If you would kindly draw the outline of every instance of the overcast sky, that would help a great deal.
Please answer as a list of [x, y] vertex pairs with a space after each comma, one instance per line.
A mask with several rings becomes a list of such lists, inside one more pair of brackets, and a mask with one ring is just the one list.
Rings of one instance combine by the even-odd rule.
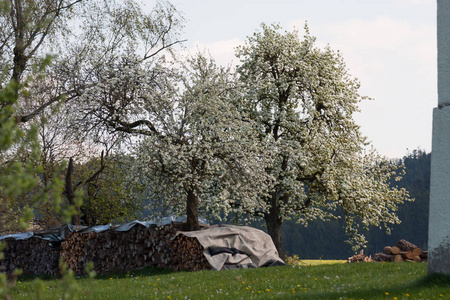
[[220, 64], [239, 63], [234, 56], [234, 47], [243, 43], [247, 37], [259, 29], [261, 23], [279, 23], [286, 29], [291, 30], [296, 27], [301, 32], [307, 20], [311, 34], [317, 38], [317, 46], [322, 47], [328, 44], [334, 49], [342, 52], [350, 74], [359, 79], [361, 83], [360, 93], [373, 99], [373, 101], [365, 101], [360, 106], [362, 112], [354, 116], [361, 128], [362, 132], [380, 153], [391, 158], [402, 157], [410, 151], [419, 147], [431, 152], [432, 111], [437, 105], [436, 28], [436, 0], [251, 0], [174, 0], [170, 1], [184, 14], [186, 22], [182, 38], [189, 40], [184, 44], [195, 53], [197, 47], [201, 50], [207, 49]]

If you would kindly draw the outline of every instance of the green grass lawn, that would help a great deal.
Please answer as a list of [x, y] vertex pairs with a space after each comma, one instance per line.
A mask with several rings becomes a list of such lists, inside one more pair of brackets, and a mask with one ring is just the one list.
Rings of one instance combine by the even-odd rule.
[[350, 264], [338, 263], [330, 264], [322, 260], [320, 264], [311, 265], [302, 265], [240, 270], [188, 272], [174, 272], [167, 270], [148, 269], [121, 275], [98, 276], [94, 279], [82, 278], [66, 282], [55, 279], [40, 280], [21, 278], [12, 293], [13, 299], [34, 299], [38, 290], [39, 299], [63, 299], [64, 285], [66, 291], [78, 292], [78, 299], [450, 299], [450, 276], [426, 276], [426, 263], [360, 263]]

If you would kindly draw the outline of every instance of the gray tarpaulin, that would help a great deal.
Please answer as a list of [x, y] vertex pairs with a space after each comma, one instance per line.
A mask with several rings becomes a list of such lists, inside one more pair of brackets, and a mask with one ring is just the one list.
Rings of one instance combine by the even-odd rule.
[[[112, 225], [112, 224], [92, 226], [90, 227], [77, 225], [75, 226], [70, 224], [53, 228], [53, 229], [48, 230], [44, 233], [34, 233], [30, 231], [25, 233], [10, 234], [2, 236], [0, 236], [0, 240], [7, 239], [24, 240], [34, 236], [51, 241], [59, 241], [64, 240], [65, 236], [69, 232], [77, 232], [82, 233], [95, 232], [97, 233], [112, 229], [118, 231], [126, 232], [136, 225], [144, 226], [148, 228], [152, 225], [161, 226], [167, 225], [173, 222], [186, 222], [187, 218], [184, 214], [184, 216], [174, 216], [164, 217], [149, 221], [140, 221], [136, 220], [122, 225]], [[207, 220], [202, 218], [198, 218], [199, 224], [208, 224]]]
[[179, 232], [189, 237], [195, 237], [201, 243], [205, 250], [204, 255], [212, 267], [216, 270], [235, 268], [239, 268], [258, 267], [276, 265], [283, 265], [284, 263], [279, 256], [271, 237], [263, 231], [250, 227], [245, 226], [223, 225], [217, 225], [203, 230], [186, 232]]
[[[127, 231], [131, 229], [133, 227], [139, 224], [148, 228], [151, 225], [162, 226], [170, 224], [174, 222], [186, 222], [187, 218], [186, 216], [168, 216], [170, 217], [165, 217], [157, 219], [158, 220], [144, 221], [140, 221], [136, 220], [122, 225], [114, 229], [117, 231]], [[199, 224], [208, 224], [207, 220], [206, 220], [202, 218], [198, 218]]]
[[11, 238], [17, 240], [24, 240], [32, 237], [34, 234], [34, 233], [30, 231], [28, 232], [23, 233], [11, 234], [5, 235], [0, 237], [0, 240], [7, 239]]

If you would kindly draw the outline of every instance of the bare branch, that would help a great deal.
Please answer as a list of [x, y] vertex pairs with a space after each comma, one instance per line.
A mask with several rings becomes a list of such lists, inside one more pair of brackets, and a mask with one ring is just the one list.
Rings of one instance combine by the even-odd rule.
[[188, 40], [186, 39], [184, 40], [178, 40], [174, 42], [167, 45], [162, 46], [162, 47], [155, 52], [151, 54], [146, 54], [142, 60], [143, 61], [155, 56], [160, 52], [176, 44], [185, 42]]

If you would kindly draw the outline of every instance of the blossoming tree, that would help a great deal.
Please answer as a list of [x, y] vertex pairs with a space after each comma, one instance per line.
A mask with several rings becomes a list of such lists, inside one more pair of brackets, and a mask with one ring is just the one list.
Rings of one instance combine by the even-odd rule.
[[136, 166], [132, 171], [136, 182], [148, 184], [152, 200], [164, 199], [162, 204], [174, 213], [186, 213], [188, 217], [188, 228], [193, 229], [198, 227], [198, 211], [209, 211], [218, 216], [220, 211], [226, 213], [232, 209], [242, 210], [261, 205], [259, 196], [270, 181], [264, 170], [267, 159], [259, 141], [254, 138], [252, 122], [237, 110], [231, 100], [241, 95], [234, 76], [229, 70], [217, 67], [212, 60], [199, 55], [184, 61], [179, 61], [171, 52], [174, 45], [182, 41], [177, 39], [182, 24], [182, 18], [171, 3], [159, 2], [149, 15], [144, 13], [134, 1], [128, 1], [123, 4], [110, 5], [109, 13], [98, 9], [95, 4], [87, 4], [80, 35], [55, 62], [52, 74], [62, 90], [73, 93], [71, 110], [75, 120], [74, 127], [79, 127], [94, 139], [116, 134], [127, 146], [136, 143], [133, 153], [136, 159]]
[[268, 164], [268, 158], [264, 148], [255, 136], [251, 120], [246, 120], [229, 99], [240, 97], [239, 89], [236, 85], [235, 77], [225, 68], [217, 67], [212, 60], [200, 55], [188, 59], [176, 90], [166, 97], [155, 99], [148, 103], [146, 108], [153, 130], [136, 149], [137, 165], [135, 171], [138, 178], [143, 181], [149, 183], [152, 199], [165, 199], [163, 205], [172, 207], [173, 212], [186, 212], [188, 226], [190, 230], [198, 228], [198, 211], [209, 212], [209, 216], [219, 217], [219, 213], [227, 213], [231, 210], [252, 210], [264, 207], [264, 203], [260, 200], [270, 182], [270, 176], [263, 171]]
[[351, 115], [358, 110], [358, 103], [365, 98], [358, 94], [359, 83], [347, 73], [346, 67], [340, 54], [327, 47], [320, 49], [315, 46], [315, 38], [309, 35], [307, 26], [304, 39], [300, 40], [297, 32], [282, 32], [280, 26], [262, 24], [262, 29], [247, 39], [245, 44], [237, 49], [237, 56], [242, 61], [238, 69], [241, 81], [248, 87], [241, 106], [258, 125], [259, 140], [272, 139], [275, 162], [265, 170], [277, 180], [269, 195], [262, 199], [267, 207], [264, 217], [269, 233], [278, 249], [282, 254], [281, 227], [284, 220], [293, 219], [306, 225], [311, 220], [337, 217], [339, 211], [343, 212], [347, 233], [352, 237], [348, 240], [359, 248], [365, 241], [359, 227], [387, 225], [400, 222], [394, 213], [398, 205], [409, 198], [407, 191], [389, 186], [389, 180], [396, 176], [396, 168], [372, 150], [364, 150], [369, 146]]

